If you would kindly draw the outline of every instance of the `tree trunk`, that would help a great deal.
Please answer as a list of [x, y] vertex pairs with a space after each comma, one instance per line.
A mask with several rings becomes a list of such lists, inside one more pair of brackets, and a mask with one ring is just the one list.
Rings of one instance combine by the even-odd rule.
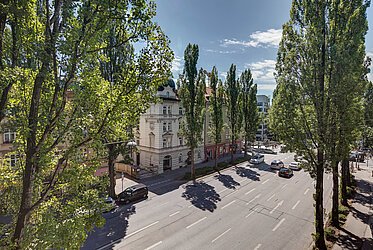
[[232, 136], [231, 147], [231, 164], [233, 164], [234, 160], [234, 154], [233, 150], [234, 140], [234, 136]]
[[194, 148], [191, 148], [191, 178], [194, 182], [195, 180], [195, 170], [194, 155]]
[[316, 232], [315, 243], [316, 248], [320, 250], [326, 250], [326, 246], [324, 236], [324, 222], [323, 195], [323, 184], [324, 164], [323, 166], [324, 159], [324, 155], [321, 149], [318, 149], [317, 152], [316, 178], [316, 182], [315, 205], [315, 228]]
[[109, 178], [109, 183], [110, 181], [109, 188], [109, 196], [114, 199], [116, 198], [115, 188], [116, 182], [114, 164], [116, 159], [115, 146], [116, 145], [107, 145], [108, 149], [108, 160]]
[[218, 170], [217, 161], [217, 143], [215, 143], [214, 159], [215, 162], [214, 163], [215, 171], [220, 171]]
[[332, 206], [332, 225], [336, 227], [339, 227], [339, 182], [338, 173], [339, 175], [338, 168], [339, 163], [338, 161], [334, 161], [332, 162], [333, 182], [333, 187]]
[[245, 136], [245, 140], [243, 141], [245, 141], [244, 154], [244, 158], [247, 158], [247, 140], [248, 142], [247, 136]]
[[345, 206], [347, 206], [347, 172], [349, 172], [349, 163], [348, 159], [344, 158], [342, 162], [342, 168], [341, 189], [341, 204]]

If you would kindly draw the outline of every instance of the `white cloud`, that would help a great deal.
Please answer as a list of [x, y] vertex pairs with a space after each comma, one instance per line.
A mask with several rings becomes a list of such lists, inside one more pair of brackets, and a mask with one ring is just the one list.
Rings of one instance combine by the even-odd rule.
[[[370, 73], [368, 75], [368, 80], [372, 81], [373, 83], [373, 67], [371, 64], [370, 69]], [[373, 62], [373, 53], [372, 51], [368, 51], [367, 50], [366, 55], [372, 59]]]
[[257, 89], [262, 91], [264, 90], [268, 91], [268, 90], [273, 92], [276, 87], [276, 84], [257, 84]]
[[172, 62], [172, 66], [171, 70], [174, 75], [174, 77], [178, 77], [178, 73], [179, 74], [182, 72], [183, 68], [183, 59], [181, 57], [175, 56], [174, 60]]
[[249, 40], [247, 41], [242, 41], [235, 39], [224, 39], [221, 43], [222, 46], [226, 47], [230, 45], [235, 45], [247, 47], [278, 47], [280, 41], [282, 36], [282, 29], [270, 29], [266, 31], [257, 31], [249, 35]]
[[227, 54], [233, 54], [238, 52], [235, 50], [228, 51], [220, 50], [207, 49], [204, 51], [212, 53]]
[[221, 78], [222, 76], [225, 80], [227, 76], [227, 72], [221, 72], [220, 74]]
[[263, 82], [275, 82], [274, 74], [275, 72], [275, 67], [276, 61], [272, 60], [264, 60], [262, 61], [261, 61], [249, 64], [246, 64], [245, 67], [250, 69], [254, 79], [254, 81]]

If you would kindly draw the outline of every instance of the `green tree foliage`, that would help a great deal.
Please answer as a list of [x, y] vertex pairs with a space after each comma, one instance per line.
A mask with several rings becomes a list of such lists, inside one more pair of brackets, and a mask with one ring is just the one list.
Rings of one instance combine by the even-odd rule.
[[[343, 154], [346, 143], [335, 142], [345, 137], [350, 144], [350, 138], [344, 134], [353, 131], [354, 126], [348, 125], [360, 104], [362, 82], [364, 81], [364, 37], [366, 30], [366, 20], [365, 13], [367, 4], [362, 1], [337, 1], [318, 1], [309, 2], [301, 1], [293, 1], [290, 21], [283, 26], [283, 36], [280, 44], [276, 69], [278, 73], [276, 77], [278, 84], [270, 115], [271, 127], [280, 138], [285, 141], [289, 149], [294, 150], [299, 154], [305, 155], [311, 175], [316, 178], [315, 209], [315, 243], [317, 248], [326, 249], [324, 238], [323, 217], [323, 173], [327, 163], [331, 163], [334, 167], [339, 160], [337, 156]], [[332, 181], [338, 180], [336, 174]]]
[[210, 104], [211, 124], [209, 128], [215, 144], [215, 156], [214, 154], [215, 162], [215, 169], [217, 169], [217, 148], [218, 150], [217, 144], [221, 142], [221, 134], [224, 126], [223, 115], [224, 91], [222, 83], [220, 79], [218, 79], [218, 72], [215, 66], [214, 66], [211, 72], [210, 77], [210, 85], [211, 89]]
[[228, 114], [229, 125], [231, 136], [231, 162], [233, 163], [234, 146], [239, 134], [242, 124], [241, 100], [241, 96], [242, 88], [240, 85], [240, 81], [236, 80], [236, 66], [232, 64], [228, 72], [225, 84], [226, 98], [227, 98]]
[[180, 75], [179, 82], [180, 86], [179, 95], [182, 105], [185, 110], [185, 114], [182, 123], [181, 131], [187, 140], [187, 144], [190, 148], [191, 152], [191, 176], [194, 181], [195, 177], [195, 170], [194, 161], [195, 149], [198, 147], [202, 140], [202, 136], [204, 121], [205, 93], [206, 89], [205, 80], [205, 74], [203, 69], [197, 70], [197, 64], [199, 53], [198, 45], [187, 44], [184, 54], [184, 61], [185, 61], [183, 74]]
[[[0, 15], [1, 53], [1, 86], [2, 96], [6, 96], [6, 105], [1, 106], [2, 111], [6, 112], [6, 124], [18, 133], [13, 154], [18, 154], [19, 158], [16, 167], [9, 168], [6, 164], [1, 164], [1, 174], [0, 205], [4, 213], [16, 215], [8, 231], [11, 239], [5, 239], [11, 248], [31, 248], [36, 249], [59, 248], [79, 248], [87, 236], [87, 232], [104, 223], [101, 213], [104, 203], [99, 195], [105, 192], [108, 183], [94, 176], [94, 172], [101, 163], [103, 146], [102, 135], [119, 126], [126, 128], [130, 126], [142, 110], [146, 109], [148, 101], [156, 91], [157, 87], [167, 79], [172, 61], [172, 53], [169, 47], [169, 41], [160, 28], [152, 19], [156, 13], [155, 2], [143, 0], [123, 1], [58, 1], [3, 1]], [[102, 62], [112, 62], [117, 59], [123, 60], [115, 75], [108, 77], [102, 67]], [[121, 57], [109, 55], [116, 48], [118, 54], [125, 54]], [[5, 14], [5, 28], [2, 22]]]
[[239, 80], [242, 87], [242, 106], [241, 108], [243, 116], [243, 126], [245, 142], [245, 156], [247, 153], [247, 144], [252, 142], [255, 140], [255, 136], [259, 122], [259, 115], [257, 107], [257, 101], [256, 97], [257, 91], [257, 85], [253, 83], [253, 80], [251, 72], [248, 68], [241, 75]]
[[[330, 164], [333, 173], [332, 224], [337, 227], [339, 226], [339, 175], [338, 166], [341, 161], [348, 158], [353, 142], [357, 140], [363, 124], [362, 99], [366, 82], [365, 47], [365, 35], [367, 31], [366, 10], [367, 6], [362, 0], [348, 1], [349, 2], [336, 0], [329, 3], [328, 7], [329, 17], [327, 24], [328, 28], [327, 49], [327, 61], [328, 71], [326, 79], [328, 84], [326, 104], [329, 111], [327, 118], [327, 138], [326, 156]], [[349, 177], [345, 175], [346, 171], [342, 171], [342, 179]], [[345, 182], [342, 180], [342, 189]]]

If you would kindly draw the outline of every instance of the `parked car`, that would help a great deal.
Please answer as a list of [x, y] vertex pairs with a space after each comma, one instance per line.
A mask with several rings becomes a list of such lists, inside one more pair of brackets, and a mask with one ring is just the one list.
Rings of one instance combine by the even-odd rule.
[[280, 160], [273, 160], [271, 163], [271, 168], [274, 169], [282, 169], [280, 168], [284, 167], [284, 163]]
[[304, 159], [302, 155], [296, 155], [295, 153], [294, 158], [294, 160], [298, 162], [300, 162], [304, 160]]
[[118, 195], [118, 201], [121, 202], [127, 203], [138, 200], [143, 198], [147, 198], [148, 196], [148, 189], [146, 185], [142, 184], [139, 184], [129, 187], [122, 192]]
[[301, 169], [300, 164], [299, 162], [292, 162], [289, 164], [289, 168], [293, 170], [300, 170]]
[[105, 198], [104, 197], [105, 205], [105, 206], [103, 210], [104, 213], [112, 211], [118, 207], [115, 200], [109, 196]]
[[260, 154], [258, 154], [254, 155], [250, 160], [250, 163], [254, 164], [258, 164], [264, 162], [264, 155]]
[[270, 154], [277, 154], [277, 152], [272, 150], [273, 149], [268, 148], [264, 148], [266, 149], [263, 149], [263, 153]]
[[280, 169], [278, 173], [278, 176], [283, 177], [291, 178], [289, 177], [293, 176], [293, 171], [289, 168], [284, 167], [280, 168]]

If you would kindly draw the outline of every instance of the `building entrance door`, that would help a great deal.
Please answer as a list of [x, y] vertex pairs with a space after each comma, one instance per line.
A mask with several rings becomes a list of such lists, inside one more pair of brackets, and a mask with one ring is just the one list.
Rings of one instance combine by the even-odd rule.
[[172, 157], [169, 155], [168, 155], [164, 157], [163, 162], [163, 171], [167, 171], [172, 169]]

